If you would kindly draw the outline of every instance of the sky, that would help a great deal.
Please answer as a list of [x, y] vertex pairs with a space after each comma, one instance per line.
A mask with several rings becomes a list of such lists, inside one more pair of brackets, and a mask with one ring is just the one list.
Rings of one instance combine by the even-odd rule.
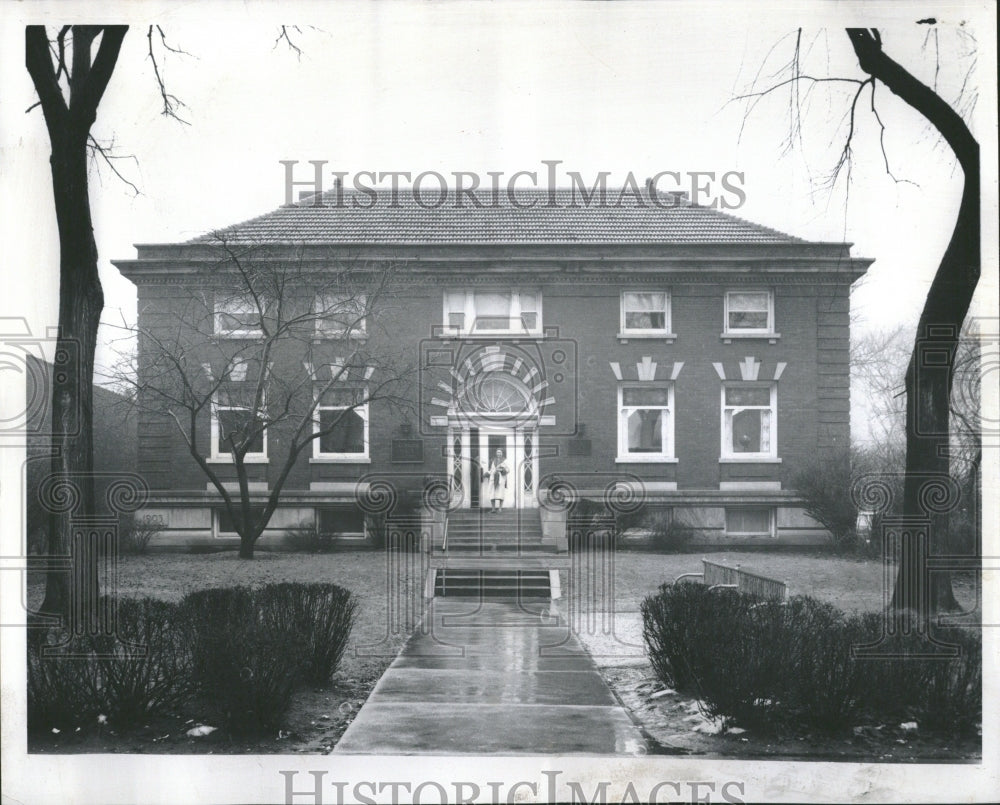
[[[115, 8], [131, 25], [93, 131], [99, 141], [114, 142], [115, 165], [139, 194], [102, 164], [93, 165], [91, 197], [106, 305], [96, 362], [107, 367], [123, 345], [121, 328], [135, 320], [135, 289], [109, 262], [135, 256], [133, 243], [178, 241], [271, 210], [284, 202], [284, 161], [326, 160], [328, 171], [543, 171], [542, 160], [561, 160], [560, 171], [577, 171], [587, 178], [609, 170], [613, 185], [630, 171], [640, 180], [661, 171], [742, 171], [746, 202], [735, 214], [806, 239], [853, 242], [853, 254], [876, 259], [851, 299], [856, 333], [915, 324], [930, 279], [950, 234], [963, 180], [948, 149], [916, 113], [883, 88], [876, 92], [885, 156], [867, 90], [858, 102], [851, 165], [831, 188], [828, 178], [845, 142], [853, 84], [802, 85], [799, 133], [789, 147], [791, 87], [776, 91], [752, 107], [737, 97], [785, 80], [800, 25], [802, 72], [815, 77], [862, 77], [842, 27], [849, 23], [879, 26], [887, 52], [963, 111], [983, 145], [996, 141], [993, 12], [987, 3], [935, 4], [936, 26], [918, 25], [919, 7], [866, 5], [811, 3], [806, 17], [785, 4], [731, 5], [647, 2], [379, 3], [294, 4], [214, 2], [196, 4], [139, 2]], [[0, 303], [4, 316], [25, 316], [36, 333], [56, 323], [58, 254], [44, 124], [31, 84], [20, 58], [0, 61], [0, 142], [5, 275], [14, 288]], [[190, 55], [158, 50], [158, 67], [186, 125], [163, 115], [146, 36], [148, 25], [159, 26], [169, 45]], [[68, 8], [85, 15], [94, 5], [2, 4], [6, 22], [66, 22]], [[989, 252], [978, 302], [996, 304], [996, 250]], [[23, 52], [22, 28], [4, 24], [2, 53]], [[996, 182], [986, 182], [984, 221], [996, 220]], [[277, 39], [281, 23], [295, 23], [298, 54]], [[986, 175], [996, 177], [995, 148], [983, 147]]]

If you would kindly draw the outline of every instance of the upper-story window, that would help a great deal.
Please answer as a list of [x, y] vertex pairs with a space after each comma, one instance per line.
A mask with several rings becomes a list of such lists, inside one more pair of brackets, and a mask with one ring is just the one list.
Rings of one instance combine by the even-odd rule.
[[741, 290], [727, 292], [725, 298], [725, 311], [724, 334], [729, 335], [773, 334], [775, 329], [774, 320], [774, 302], [773, 293], [769, 290]]
[[317, 296], [314, 309], [316, 316], [316, 333], [317, 337], [338, 338], [364, 338], [367, 334], [367, 298], [365, 294], [328, 293]]
[[256, 338], [262, 335], [260, 310], [253, 299], [245, 297], [216, 295], [214, 311], [214, 331], [216, 335], [238, 338]]
[[777, 454], [776, 437], [777, 385], [773, 383], [725, 383], [722, 390], [722, 458], [736, 459], [775, 458]]
[[621, 333], [631, 335], [665, 335], [671, 332], [670, 296], [667, 291], [626, 291], [621, 294]]
[[532, 289], [493, 290], [476, 290], [446, 291], [444, 295], [444, 324], [446, 334], [462, 335], [477, 334], [481, 335], [504, 334], [542, 334], [542, 316], [541, 293]]

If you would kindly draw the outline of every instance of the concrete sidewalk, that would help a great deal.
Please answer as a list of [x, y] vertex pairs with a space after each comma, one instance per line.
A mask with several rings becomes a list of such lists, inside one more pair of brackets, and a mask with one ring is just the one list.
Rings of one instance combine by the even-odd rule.
[[384, 675], [335, 748], [336, 753], [391, 754], [645, 754], [647, 747], [643, 736], [602, 679], [595, 664], [549, 601], [515, 602], [435, 598], [425, 619]]

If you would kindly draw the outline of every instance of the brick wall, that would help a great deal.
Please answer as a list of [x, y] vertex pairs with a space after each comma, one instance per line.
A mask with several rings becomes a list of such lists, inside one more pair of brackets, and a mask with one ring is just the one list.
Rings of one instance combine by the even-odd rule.
[[[575, 358], [557, 368], [563, 379], [556, 382], [554, 365], [548, 377], [555, 403], [545, 411], [556, 416], [556, 437], [541, 434], [539, 449], [558, 453], [542, 460], [541, 473], [633, 473], [652, 481], [675, 483], [679, 489], [717, 489], [723, 481], [780, 481], [786, 489], [798, 466], [822, 452], [846, 444], [849, 437], [848, 356], [849, 286], [796, 283], [753, 286], [774, 288], [775, 328], [781, 337], [773, 345], [765, 338], [722, 343], [724, 292], [728, 285], [701, 282], [665, 286], [671, 291], [673, 343], [658, 339], [619, 340], [619, 292], [628, 287], [652, 290], [662, 286], [564, 283], [544, 286], [544, 324], [574, 345]], [[308, 489], [310, 481], [349, 481], [374, 472], [414, 478], [446, 471], [444, 429], [429, 425], [435, 388], [423, 385], [422, 419], [374, 403], [371, 412], [370, 463], [342, 464], [310, 463], [308, 450], [289, 479], [288, 488]], [[778, 362], [788, 364], [778, 382], [776, 430], [780, 463], [721, 464], [720, 379], [712, 363], [735, 363], [748, 355], [761, 362], [763, 372], [772, 372]], [[609, 361], [620, 362], [626, 377], [635, 377], [635, 364], [648, 355], [659, 364], [658, 379], [675, 363], [684, 363], [675, 384], [675, 463], [617, 464], [617, 385]], [[442, 286], [429, 283], [408, 286], [392, 301], [379, 326], [371, 327], [370, 347], [386, 344], [418, 362], [421, 343], [442, 320]], [[154, 489], [205, 489], [206, 478], [188, 454], [169, 418], [143, 413], [139, 419], [139, 466]], [[164, 325], [173, 319], [168, 309], [189, 299], [193, 289], [181, 284], [138, 283], [140, 326]], [[410, 438], [423, 439], [423, 462], [392, 463], [392, 440], [404, 437], [403, 419], [411, 423]], [[284, 457], [283, 434], [270, 436], [271, 466], [251, 466], [251, 480], [265, 481], [277, 473], [277, 460]], [[571, 433], [583, 424], [590, 449], [570, 455]], [[208, 416], [200, 423], [202, 445], [208, 446]], [[232, 467], [214, 465], [224, 480], [233, 479]], [[416, 376], [410, 389], [415, 403], [419, 386]]]

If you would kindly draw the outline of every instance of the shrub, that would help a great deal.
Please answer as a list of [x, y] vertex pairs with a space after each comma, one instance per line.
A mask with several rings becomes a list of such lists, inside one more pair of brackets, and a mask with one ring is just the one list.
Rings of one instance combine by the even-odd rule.
[[302, 680], [318, 684], [326, 683], [340, 661], [350, 633], [355, 607], [348, 592], [332, 584], [280, 583], [254, 589], [243, 587], [202, 590], [190, 594], [182, 601], [190, 626], [194, 677], [204, 695], [218, 704], [233, 733], [257, 734], [277, 728], [288, 708], [295, 685]]
[[652, 540], [652, 547], [656, 550], [667, 552], [679, 552], [685, 550], [689, 544], [698, 534], [698, 529], [680, 520], [675, 519], [667, 512], [655, 512], [649, 522]]
[[858, 511], [851, 495], [852, 473], [850, 452], [843, 450], [839, 454], [806, 466], [792, 478], [792, 485], [803, 501], [803, 508], [807, 514], [821, 524], [830, 532], [832, 547], [836, 550], [849, 550], [857, 544], [856, 524]]
[[59, 629], [29, 631], [27, 650], [27, 722], [29, 733], [47, 732], [53, 729], [63, 730], [94, 722], [97, 716], [104, 713], [104, 697], [97, 664], [93, 656], [93, 646], [88, 638], [74, 638], [64, 645], [54, 646], [61, 636]]
[[357, 606], [348, 591], [333, 584], [313, 583], [279, 583], [265, 586], [254, 592], [258, 607], [265, 618], [270, 619], [275, 628], [286, 630], [297, 638], [304, 650], [301, 672], [305, 681], [319, 685], [327, 683], [341, 660], [349, 638]]
[[297, 635], [291, 634], [266, 618], [262, 618], [255, 601], [253, 591], [246, 587], [199, 590], [186, 596], [182, 603], [189, 623], [193, 676], [200, 692], [218, 707], [230, 730], [237, 734], [258, 734], [276, 729], [287, 711], [301, 663], [301, 643]]
[[129, 554], [145, 554], [152, 539], [160, 534], [163, 524], [159, 518], [150, 516], [139, 517], [135, 516], [124, 525], [119, 535], [119, 547], [122, 553]]
[[104, 698], [109, 718], [120, 724], [131, 725], [140, 723], [150, 714], [175, 711], [187, 698], [192, 690], [190, 653], [182, 623], [180, 604], [148, 598], [136, 599], [120, 598], [117, 603], [116, 636], [96, 638], [93, 644], [101, 650], [96, 660], [104, 688]]
[[321, 532], [314, 520], [304, 520], [293, 527], [286, 529], [284, 536], [286, 545], [294, 551], [317, 553], [324, 553], [333, 549], [335, 540], [333, 535]]
[[[922, 725], [941, 730], [968, 731], [982, 718], [982, 645], [980, 632], [954, 627], [933, 629], [933, 637], [940, 642], [958, 646], [958, 657], [925, 656], [941, 650], [916, 634], [883, 636], [878, 647], [880, 654], [892, 654], [862, 660], [870, 683], [863, 691], [865, 709], [881, 713], [885, 718], [916, 720]], [[870, 616], [877, 635], [882, 635], [883, 623], [881, 616]]]
[[614, 541], [617, 530], [615, 520], [608, 512], [603, 503], [584, 498], [580, 498], [574, 502], [568, 514], [566, 527], [569, 550], [574, 551]]
[[942, 640], [959, 644], [962, 652], [956, 660], [922, 659], [912, 656], [928, 647], [915, 634], [881, 643], [881, 650], [896, 650], [897, 659], [852, 659], [852, 646], [875, 643], [882, 634], [882, 619], [875, 614], [848, 616], [832, 606], [807, 597], [795, 597], [786, 602], [760, 602], [731, 590], [710, 590], [699, 584], [665, 585], [642, 603], [645, 645], [655, 672], [663, 682], [695, 691], [710, 714], [730, 718], [748, 726], [771, 728], [791, 723], [827, 730], [846, 727], [860, 711], [875, 717], [917, 718], [929, 727], [967, 729], [981, 717], [981, 638], [977, 633], [960, 629], [938, 630]]
[[149, 715], [171, 711], [182, 704], [191, 691], [190, 658], [179, 616], [180, 605], [148, 598], [138, 599], [120, 598], [117, 602], [116, 630], [114, 635], [74, 636], [64, 645], [52, 646], [61, 636], [58, 629], [28, 636], [28, 696], [29, 726], [33, 731], [80, 726], [94, 721], [98, 715], [106, 715], [111, 722], [124, 726], [140, 723]]

